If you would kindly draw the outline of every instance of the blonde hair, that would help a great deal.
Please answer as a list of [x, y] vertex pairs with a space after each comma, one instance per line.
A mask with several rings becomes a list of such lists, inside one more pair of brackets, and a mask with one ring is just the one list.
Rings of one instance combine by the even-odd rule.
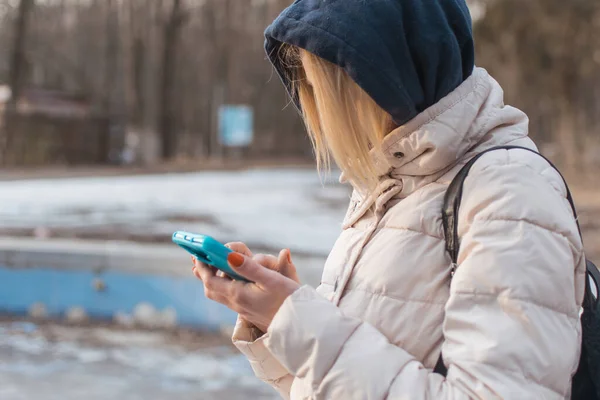
[[294, 91], [298, 94], [303, 118], [317, 158], [317, 165], [320, 170], [329, 168], [331, 157], [352, 183], [370, 191], [374, 190], [378, 182], [378, 174], [369, 151], [381, 151], [381, 141], [393, 128], [392, 117], [379, 106], [363, 89], [359, 87], [343, 69], [311, 53], [293, 46], [284, 45], [280, 57], [286, 68]]

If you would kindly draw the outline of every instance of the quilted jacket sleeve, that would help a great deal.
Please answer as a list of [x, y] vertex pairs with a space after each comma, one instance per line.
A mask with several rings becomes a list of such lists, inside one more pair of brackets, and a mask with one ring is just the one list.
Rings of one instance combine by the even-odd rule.
[[565, 198], [565, 189], [557, 173], [549, 167], [534, 168], [519, 161], [518, 152], [501, 152], [474, 167], [466, 183], [459, 221], [462, 242], [458, 269], [452, 282], [450, 298], [446, 307], [444, 357], [449, 368], [447, 379], [432, 372], [401, 348], [390, 344], [384, 335], [372, 326], [357, 319], [349, 317], [310, 287], [303, 287], [287, 299], [275, 318], [264, 341], [266, 347], [296, 379], [292, 391], [294, 398], [329, 399], [569, 399], [571, 377], [577, 366], [580, 349], [579, 307], [583, 298], [584, 270], [583, 251], [571, 210]]
[[268, 334], [264, 334], [251, 325], [238, 318], [233, 335], [233, 344], [247, 357], [254, 372], [257, 377], [277, 390], [284, 399], [290, 399], [290, 389], [294, 378], [274, 357], [264, 345], [265, 340], [268, 338]]

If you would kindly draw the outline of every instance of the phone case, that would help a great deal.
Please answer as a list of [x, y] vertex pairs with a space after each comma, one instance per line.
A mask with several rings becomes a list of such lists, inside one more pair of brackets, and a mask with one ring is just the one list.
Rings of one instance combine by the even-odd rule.
[[248, 280], [234, 272], [227, 262], [227, 257], [232, 251], [221, 243], [209, 236], [180, 231], [173, 233], [172, 240], [173, 242], [201, 261], [214, 267], [225, 273], [233, 279], [248, 282]]

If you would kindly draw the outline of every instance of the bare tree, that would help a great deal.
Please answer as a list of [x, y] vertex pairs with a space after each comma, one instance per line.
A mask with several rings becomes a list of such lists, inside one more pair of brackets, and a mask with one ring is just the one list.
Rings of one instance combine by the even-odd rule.
[[[255, 141], [249, 149], [250, 156], [267, 157], [289, 153], [309, 155], [309, 145], [298, 117], [292, 108], [284, 109], [289, 100], [265, 58], [262, 46], [264, 29], [290, 0], [239, 1], [231, 0], [56, 0], [37, 2], [27, 32], [27, 64], [31, 65], [33, 74], [27, 74], [22, 66], [17, 69], [21, 77], [32, 78], [24, 84], [77, 93], [90, 101], [98, 114], [103, 117], [110, 116], [121, 127], [127, 126], [128, 131], [123, 136], [138, 139], [137, 150], [141, 161], [152, 162], [175, 157], [218, 156], [223, 153], [218, 140], [218, 109], [225, 103], [250, 105], [255, 111]], [[0, 26], [1, 31], [17, 26], [19, 10], [8, 6], [7, 23]]]
[[596, 0], [579, 0], [566, 2], [559, 0], [531, 0], [524, 2], [517, 0], [489, 0], [487, 4], [487, 11], [475, 28], [478, 57], [478, 63], [487, 68], [498, 78], [506, 89], [508, 101], [526, 111], [531, 119], [531, 134], [545, 147], [553, 149], [554, 157], [568, 174], [579, 174], [586, 166], [587, 158], [594, 158], [600, 143], [598, 132], [600, 125], [597, 110], [600, 106], [600, 43], [596, 38], [600, 36], [600, 3]]
[[159, 98], [160, 104], [158, 118], [158, 125], [161, 135], [162, 155], [163, 159], [170, 159], [176, 155], [177, 145], [177, 133], [175, 127], [175, 117], [177, 101], [174, 90], [175, 72], [177, 68], [176, 63], [177, 59], [180, 34], [188, 15], [182, 7], [182, 0], [171, 0], [172, 2], [170, 13], [164, 25], [163, 48], [162, 61], [159, 84]]
[[16, 21], [11, 62], [9, 83], [12, 93], [13, 102], [17, 101], [21, 93], [23, 81], [23, 76], [25, 69], [25, 48], [28, 25], [30, 15], [35, 5], [34, 0], [21, 0], [18, 10], [18, 16]]
[[21, 0], [19, 4], [14, 31], [11, 60], [9, 72], [9, 85], [11, 92], [11, 96], [4, 112], [3, 126], [0, 126], [2, 153], [2, 162], [6, 163], [6, 152], [9, 147], [12, 140], [12, 132], [10, 124], [11, 116], [16, 109], [17, 104], [21, 95], [24, 81], [24, 75], [26, 68], [26, 52], [25, 48], [26, 44], [29, 20], [35, 5], [34, 0]]

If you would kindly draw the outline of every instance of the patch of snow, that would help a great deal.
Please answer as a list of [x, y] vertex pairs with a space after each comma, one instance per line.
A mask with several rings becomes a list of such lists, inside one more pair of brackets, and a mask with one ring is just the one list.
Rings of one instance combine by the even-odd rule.
[[[43, 329], [33, 329], [20, 323], [0, 324], [0, 398], [10, 400], [20, 399], [16, 394], [28, 393], [36, 398], [61, 399], [65, 400], [78, 399], [84, 394], [86, 398], [107, 400], [117, 398], [161, 400], [175, 398], [185, 399], [250, 398], [277, 398], [274, 392], [255, 378], [246, 359], [229, 347], [219, 347], [200, 350], [191, 350], [166, 341], [162, 334], [131, 331], [121, 332], [100, 328], [96, 329], [71, 327], [65, 327], [63, 332], [54, 330], [53, 340], [47, 340]], [[95, 339], [93, 345], [67, 338], [81, 337], [81, 332], [87, 332]], [[50, 388], [53, 397], [46, 397], [46, 391]]]
[[11, 335], [5, 334], [0, 337], [0, 346], [10, 347], [16, 351], [32, 355], [38, 355], [42, 354], [47, 351], [49, 346], [49, 342], [45, 338], [41, 337], [32, 337], [16, 335]]
[[261, 169], [241, 172], [216, 172], [162, 175], [15, 181], [3, 182], [3, 189], [0, 193], [0, 228], [32, 228], [41, 233], [47, 227], [89, 227], [114, 224], [121, 229], [169, 235], [174, 230], [188, 230], [209, 234], [221, 240], [239, 240], [276, 248], [289, 248], [310, 254], [323, 255], [327, 254], [339, 233], [342, 219], [346, 209], [350, 193], [347, 187], [328, 181], [322, 184], [316, 171], [300, 169]]

